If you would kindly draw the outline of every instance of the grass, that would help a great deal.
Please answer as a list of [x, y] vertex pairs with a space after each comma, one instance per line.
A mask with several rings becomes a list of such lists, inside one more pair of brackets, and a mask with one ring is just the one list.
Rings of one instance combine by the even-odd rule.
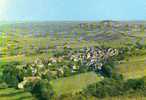
[[0, 33], [0, 46], [4, 43], [2, 42], [6, 40], [6, 38], [5, 33]]
[[23, 91], [24, 90], [19, 90], [12, 88], [8, 88], [6, 89], [0, 89], [0, 100], [35, 100], [31, 93]]
[[37, 59], [35, 58], [43, 58], [43, 57], [47, 58], [51, 56], [51, 54], [41, 53], [43, 54], [39, 54], [28, 56], [23, 55], [11, 56], [7, 56], [0, 58], [0, 61], [6, 62], [8, 62], [6, 63], [15, 61], [22, 62], [31, 62], [35, 60]]
[[146, 100], [146, 97], [140, 96], [139, 95], [137, 96], [130, 97], [126, 96], [112, 97], [108, 97], [103, 99], [99, 99], [95, 98], [89, 100]]
[[123, 74], [123, 75], [125, 79], [134, 78], [139, 78], [145, 76], [146, 76], [146, 55], [142, 55], [144, 56], [140, 56], [130, 57], [128, 61], [124, 61], [124, 62], [118, 65], [117, 66], [116, 71], [117, 71], [122, 74]]
[[74, 93], [78, 92], [87, 87], [87, 85], [94, 83], [101, 80], [102, 79], [95, 74], [97, 73], [91, 72], [87, 72], [89, 73], [85, 73], [77, 75], [71, 76], [72, 77], [62, 78], [57, 80], [53, 80], [50, 82], [53, 87], [53, 88], [57, 95], [69, 93]]

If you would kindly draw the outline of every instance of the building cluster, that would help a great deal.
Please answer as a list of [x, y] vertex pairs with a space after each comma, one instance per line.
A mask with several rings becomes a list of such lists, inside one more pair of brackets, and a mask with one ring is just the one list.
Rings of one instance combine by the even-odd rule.
[[76, 53], [78, 54], [71, 55], [70, 60], [71, 60], [75, 62], [81, 62], [82, 65], [90, 66], [92, 70], [93, 68], [93, 70], [100, 69], [98, 70], [102, 69], [102, 67], [110, 57], [114, 57], [112, 56], [118, 55], [118, 50], [116, 49], [111, 48], [103, 49], [97, 47], [97, 48], [92, 47], [90, 48], [84, 48], [80, 51], [82, 52]]
[[[71, 52], [66, 55], [65, 55], [58, 57], [52, 57], [45, 60], [40, 59], [38, 58], [33, 62], [29, 64], [23, 66], [24, 71], [31, 71], [32, 75], [29, 79], [29, 81], [31, 77], [33, 81], [33, 79], [43, 76], [41, 75], [46, 75], [50, 74], [50, 75], [52, 74], [57, 77], [58, 76], [62, 76], [65, 72], [64, 68], [69, 68], [71, 73], [77, 72], [78, 71], [80, 67], [89, 67], [87, 68], [93, 71], [100, 70], [98, 71], [102, 70], [103, 67], [107, 60], [114, 56], [118, 55], [118, 51], [117, 49], [109, 48], [105, 48], [105, 49], [97, 47], [91, 47], [89, 48], [83, 48], [75, 52], [69, 51]], [[24, 85], [28, 82], [28, 78], [25, 78], [25, 80], [19, 84], [18, 88], [23, 88]], [[70, 63], [70, 65], [64, 65], [67, 63], [63, 63], [65, 64], [61, 66], [57, 66], [59, 65], [57, 64], [65, 61], [69, 61]], [[55, 68], [55, 70], [51, 70], [50, 68], [55, 65], [57, 65]]]

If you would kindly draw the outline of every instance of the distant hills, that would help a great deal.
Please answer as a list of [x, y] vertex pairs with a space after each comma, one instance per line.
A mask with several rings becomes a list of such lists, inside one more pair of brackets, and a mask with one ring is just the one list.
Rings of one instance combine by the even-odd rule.
[[[31, 22], [27, 21], [23, 22], [24, 21], [16, 22], [1, 22], [0, 25], [0, 32], [1, 32], [24, 35], [29, 35], [33, 34], [34, 35], [42, 34], [44, 35], [57, 34], [63, 35], [61, 34], [68, 35], [72, 35], [83, 36], [85, 35], [90, 38], [101, 39], [107, 39], [109, 40], [114, 39], [118, 39], [124, 35], [127, 36], [127, 34], [129, 34], [134, 30], [137, 34], [140, 29], [143, 25], [144, 29], [145, 32], [146, 30], [146, 21], [115, 21], [105, 20], [103, 21], [29, 21]], [[142, 26], [140, 26], [141, 24]]]

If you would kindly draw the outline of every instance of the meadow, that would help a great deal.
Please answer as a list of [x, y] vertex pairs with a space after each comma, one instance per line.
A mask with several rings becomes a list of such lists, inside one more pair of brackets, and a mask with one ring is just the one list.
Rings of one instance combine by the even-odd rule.
[[125, 78], [125, 79], [132, 78], [138, 78], [142, 77], [146, 75], [146, 56], [137, 56], [135, 57], [130, 57], [128, 61], [126, 61], [121, 64], [117, 65], [116, 71], [119, 71], [117, 72], [122, 73]]
[[23, 91], [24, 90], [19, 90], [12, 88], [9, 88], [5, 89], [0, 89], [0, 99], [3, 100], [35, 100], [35, 98], [33, 97], [31, 93]]
[[89, 86], [87, 85], [100, 81], [102, 79], [99, 75], [98, 77], [94, 72], [90, 72], [82, 74], [71, 76], [72, 77], [63, 78], [55, 80], [53, 80], [50, 82], [52, 85], [54, 89], [54, 90], [56, 93], [58, 95], [70, 93], [74, 93], [82, 91], [82, 89], [86, 88], [86, 86]]

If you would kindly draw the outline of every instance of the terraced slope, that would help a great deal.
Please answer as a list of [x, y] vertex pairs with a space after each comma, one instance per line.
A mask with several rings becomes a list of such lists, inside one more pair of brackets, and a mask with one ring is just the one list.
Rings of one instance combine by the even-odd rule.
[[24, 90], [17, 90], [13, 88], [8, 88], [6, 89], [0, 89], [0, 100], [35, 100], [31, 93], [23, 91]]

